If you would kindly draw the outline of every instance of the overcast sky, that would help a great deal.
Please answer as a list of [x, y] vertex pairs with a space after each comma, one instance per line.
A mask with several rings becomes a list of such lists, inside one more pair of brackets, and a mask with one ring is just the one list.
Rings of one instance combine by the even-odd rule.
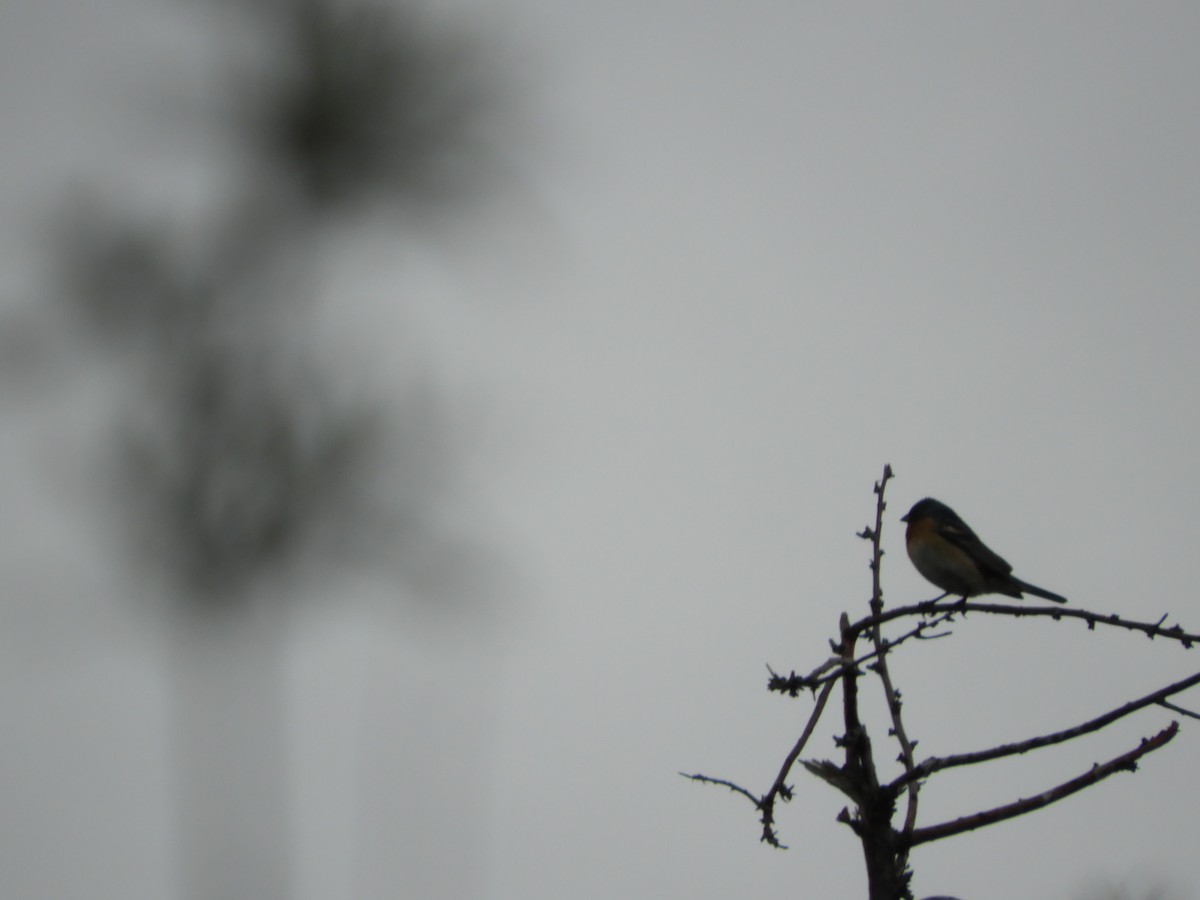
[[[868, 547], [854, 535], [873, 515], [872, 484], [887, 461], [896, 468], [885, 530], [885, 601], [896, 604], [933, 596], [905, 559], [898, 515], [926, 494], [950, 503], [1025, 579], [1066, 595], [1074, 606], [1200, 627], [1190, 565], [1197, 532], [1196, 402], [1200, 324], [1200, 9], [1190, 4], [631, 2], [455, 1], [453, 14], [493, 38], [527, 96], [511, 186], [465, 228], [387, 257], [370, 240], [337, 253], [328, 278], [354, 292], [362, 350], [387, 374], [396, 329], [387, 298], [403, 288], [429, 364], [471, 424], [466, 488], [507, 571], [499, 613], [446, 625], [366, 603], [312, 608], [289, 626], [296, 857], [302, 898], [865, 897], [860, 847], [835, 818], [845, 798], [796, 772], [797, 799], [777, 816], [785, 853], [758, 844], [757, 814], [743, 799], [679, 779], [678, 770], [705, 772], [765, 791], [806, 718], [810, 703], [766, 694], [766, 668], [808, 670], [825, 658], [841, 612], [866, 613]], [[0, 507], [5, 582], [0, 663], [0, 893], [7, 897], [166, 898], [174, 888], [162, 642], [120, 590], [124, 575], [79, 508], [80, 455], [62, 448], [89, 431], [86, 396], [66, 409], [24, 395], [4, 399]], [[48, 0], [0, 6], [0, 259], [0, 289], [16, 308], [36, 281], [29, 226], [72, 176], [159, 169], [163, 125], [143, 123], [145, 71], [181, 86], [206, 64], [200, 17], [185, 5], [156, 0]], [[1180, 737], [1141, 765], [1046, 811], [914, 851], [915, 891], [981, 900], [1093, 897], [1104, 883], [1200, 898], [1196, 723], [1183, 720]], [[1168, 645], [1061, 623], [970, 619], [947, 640], [902, 648], [892, 666], [921, 755], [967, 751], [1068, 726], [1196, 670], [1199, 658]], [[1151, 710], [1086, 741], [936, 779], [922, 796], [925, 825], [1036, 793], [1129, 749], [1171, 718]], [[817, 734], [808, 755], [834, 757], [830, 726]], [[880, 725], [877, 757], [894, 755]]]

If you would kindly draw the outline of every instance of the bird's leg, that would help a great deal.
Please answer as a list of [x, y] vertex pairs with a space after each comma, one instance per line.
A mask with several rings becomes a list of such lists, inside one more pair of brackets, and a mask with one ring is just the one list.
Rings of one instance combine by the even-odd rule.
[[932, 607], [941, 600], [950, 595], [948, 591], [943, 593], [929, 600], [920, 602], [917, 607], [924, 610]]

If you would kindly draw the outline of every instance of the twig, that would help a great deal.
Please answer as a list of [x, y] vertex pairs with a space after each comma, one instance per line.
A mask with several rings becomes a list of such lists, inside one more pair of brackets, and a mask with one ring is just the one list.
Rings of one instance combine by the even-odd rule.
[[[814, 690], [829, 682], [840, 679], [848, 668], [858, 669], [865, 663], [875, 659], [880, 655], [880, 649], [876, 648], [850, 661], [833, 656], [804, 676], [792, 672], [787, 676], [779, 675], [768, 667], [771, 676], [768, 686], [769, 691], [786, 693], [794, 697], [802, 690]], [[911, 639], [928, 640], [946, 636], [947, 632], [936, 634], [925, 634], [950, 619], [953, 614], [947, 614], [934, 619], [921, 621], [907, 632], [885, 642], [883, 650], [889, 652]]]
[[1158, 701], [1158, 705], [1185, 716], [1193, 718], [1200, 719], [1200, 714], [1164, 700]]
[[1042, 808], [1090, 786], [1119, 771], [1135, 771], [1137, 759], [1160, 748], [1174, 738], [1178, 731], [1178, 722], [1172, 722], [1167, 728], [1150, 738], [1144, 739], [1137, 748], [1102, 765], [1095, 765], [1087, 772], [1040, 794], [999, 807], [962, 817], [953, 821], [914, 830], [907, 838], [907, 847], [912, 847], [986, 826]]
[[760, 805], [760, 800], [748, 790], [730, 781], [699, 774], [680, 772], [678, 774], [688, 779], [703, 783], [726, 787], [731, 791], [742, 795], [748, 798], [756, 807]]

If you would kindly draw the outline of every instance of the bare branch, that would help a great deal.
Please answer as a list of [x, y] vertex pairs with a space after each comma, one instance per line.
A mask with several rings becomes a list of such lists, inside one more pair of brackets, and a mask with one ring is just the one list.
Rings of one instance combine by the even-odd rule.
[[[848, 824], [862, 840], [868, 876], [868, 892], [872, 900], [897, 900], [912, 897], [908, 886], [912, 874], [907, 867], [907, 849], [901, 846], [891, 821], [895, 813], [896, 792], [880, 785], [869, 732], [860, 715], [858, 693], [860, 672], [846, 667], [841, 678], [845, 732], [839, 743], [845, 750], [845, 762], [837, 774], [852, 790], [857, 810], [852, 813], [845, 809], [838, 819]], [[891, 466], [884, 466], [883, 478], [873, 488], [878, 498], [875, 528], [866, 527], [860, 536], [873, 542], [874, 551], [870, 565], [873, 574], [872, 611], [881, 620], [882, 594], [879, 582], [882, 554], [879, 542], [885, 485], [892, 475]], [[840, 646], [843, 656], [852, 657], [857, 638], [866, 632], [853, 630], [844, 613], [840, 625]], [[884, 649], [881, 642], [876, 648], [879, 661], [883, 660]]]
[[1164, 627], [1165, 615], [1155, 623], [1127, 619], [1114, 614], [1101, 614], [1078, 608], [1055, 606], [1035, 606], [1024, 604], [1012, 604], [953, 601], [943, 602], [939, 599], [894, 608], [859, 620], [851, 624], [850, 629], [855, 636], [865, 633], [876, 626], [901, 618], [932, 614], [966, 614], [971, 612], [1018, 617], [1048, 617], [1053, 619], [1074, 618], [1085, 621], [1091, 631], [1098, 625], [1122, 628], [1143, 633], [1151, 639], [1159, 637], [1177, 641], [1187, 650], [1200, 642], [1200, 633], [1187, 632], [1179, 625]]
[[818, 697], [817, 702], [800, 737], [786, 758], [772, 786], [761, 799], [748, 790], [730, 781], [700, 774], [678, 773], [684, 777], [694, 781], [722, 786], [749, 799], [762, 814], [760, 821], [764, 827], [760, 840], [780, 849], [788, 849], [779, 840], [774, 828], [774, 809], [776, 801], [781, 797], [786, 801], [792, 799], [792, 792], [785, 782], [797, 759], [811, 736], [822, 714], [835, 682], [829, 681]]
[[1174, 738], [1178, 732], [1178, 722], [1172, 722], [1168, 727], [1152, 737], [1143, 739], [1137, 748], [1102, 765], [1094, 765], [1088, 772], [1037, 795], [941, 824], [915, 830], [907, 836], [906, 843], [909, 847], [959, 834], [1024, 814], [1042, 808], [1093, 785], [1119, 771], [1135, 771], [1137, 761], [1143, 756], [1162, 747]]
[[761, 807], [761, 801], [753, 794], [748, 790], [728, 780], [710, 777], [702, 774], [698, 774], [679, 772], [678, 774], [685, 778], [698, 782], [726, 787], [731, 791], [742, 795], [749, 799], [756, 807]]
[[1163, 700], [1158, 702], [1158, 705], [1185, 716], [1193, 718], [1200, 719], [1200, 714], [1187, 709], [1172, 703]]
[[[915, 775], [914, 744], [910, 741], [902, 720], [900, 693], [893, 684], [887, 664], [887, 654], [891, 645], [883, 638], [881, 625], [877, 623], [870, 630], [870, 635], [877, 657], [874, 670], [880, 679], [893, 725], [892, 732], [901, 747], [900, 758], [909, 777], [907, 783], [907, 806], [903, 832], [906, 836], [914, 829], [916, 820], [920, 782]], [[877, 497], [875, 523], [871, 534], [872, 558], [870, 566], [872, 573], [872, 595], [869, 608], [876, 617], [883, 612], [881, 576], [883, 514], [886, 508], [884, 497], [887, 482], [893, 474], [890, 466], [885, 466], [882, 479], [874, 486]]]
[[935, 772], [954, 767], [980, 763], [1018, 754], [1064, 742], [1098, 730], [1118, 720], [1150, 705], [1167, 705], [1179, 712], [1189, 715], [1196, 715], [1185, 710], [1164, 703], [1165, 698], [1183, 691], [1200, 683], [1200, 672], [1123, 705], [1081, 724], [1058, 732], [984, 750], [938, 758], [932, 757], [921, 762], [914, 771], [905, 773], [893, 782], [893, 788], [902, 786], [913, 778], [924, 778]]
[[[779, 675], [768, 667], [771, 676], [767, 690], [788, 694], [796, 698], [801, 690], [815, 690], [825, 684], [840, 679], [848, 669], [858, 670], [862, 665], [879, 657], [881, 651], [876, 648], [850, 661], [832, 656], [805, 676], [799, 675], [793, 671], [787, 676]], [[884, 642], [883, 652], [888, 652], [912, 639], [930, 640], [946, 636], [946, 632], [935, 634], [928, 633], [951, 618], [952, 613], [930, 620], [919, 621], [913, 628], [897, 637]]]
[[830, 694], [834, 686], [834, 681], [829, 681], [824, 687], [819, 695], [815, 706], [801, 735], [786, 758], [772, 786], [759, 803], [762, 814], [763, 831], [761, 840], [781, 849], [786, 849], [785, 845], [780, 844], [774, 830], [774, 806], [777, 797], [782, 796], [786, 800], [791, 798], [791, 791], [786, 785], [786, 780], [797, 759], [811, 736], [824, 710]]

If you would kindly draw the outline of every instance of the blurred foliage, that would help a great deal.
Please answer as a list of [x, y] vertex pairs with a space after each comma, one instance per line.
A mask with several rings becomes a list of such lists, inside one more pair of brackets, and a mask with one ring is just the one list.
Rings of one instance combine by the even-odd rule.
[[159, 349], [172, 332], [185, 334], [210, 317], [215, 295], [214, 286], [189, 277], [174, 260], [185, 242], [171, 234], [171, 223], [138, 217], [136, 212], [101, 203], [94, 197], [74, 197], [61, 217], [55, 237], [60, 280], [65, 284], [64, 296], [92, 336], [119, 343], [122, 350], [137, 342], [141, 349]]
[[265, 53], [274, 53], [274, 63], [256, 77], [240, 72], [234, 113], [240, 130], [268, 166], [294, 179], [296, 188], [319, 208], [382, 198], [447, 202], [478, 188], [489, 165], [488, 127], [499, 100], [496, 80], [484, 76], [481, 49], [419, 22], [406, 6], [373, 2], [340, 3], [321, 0], [275, 2], [245, 0], [240, 4], [256, 24]]
[[320, 394], [319, 383], [306, 392], [303, 382], [289, 384], [261, 369], [273, 361], [270, 352], [254, 360], [225, 354], [218, 348], [204, 348], [165, 373], [160, 389], [174, 407], [167, 416], [161, 408], [144, 429], [130, 432], [126, 445], [125, 483], [131, 496], [141, 496], [147, 545], [162, 551], [156, 554], [190, 591], [218, 603], [228, 602], [263, 571], [283, 564], [309, 544], [312, 530], [325, 520], [356, 519], [355, 484], [369, 479], [381, 425], [377, 411], [330, 402]]
[[347, 398], [335, 376], [306, 350], [306, 311], [316, 300], [318, 254], [325, 217], [367, 205], [457, 202], [482, 184], [495, 78], [484, 78], [479, 56], [464, 39], [451, 39], [420, 23], [407, 8], [365, 0], [221, 0], [254, 37], [256, 65], [222, 82], [229, 92], [219, 105], [235, 112], [219, 122], [248, 153], [247, 167], [271, 176], [252, 180], [230, 171], [232, 202], [210, 214], [205, 230], [160, 210], [147, 212], [89, 198], [71, 207], [57, 234], [60, 276], [77, 321], [133, 374], [127, 421], [121, 424], [120, 490], [146, 554], [207, 608], [230, 607], [263, 574], [312, 554], [315, 537], [335, 533], [341, 543], [374, 548], [380, 558], [412, 568], [413, 580], [428, 587], [462, 549], [439, 537], [437, 506], [448, 454], [431, 404], [408, 385], [396, 385], [397, 404]]

